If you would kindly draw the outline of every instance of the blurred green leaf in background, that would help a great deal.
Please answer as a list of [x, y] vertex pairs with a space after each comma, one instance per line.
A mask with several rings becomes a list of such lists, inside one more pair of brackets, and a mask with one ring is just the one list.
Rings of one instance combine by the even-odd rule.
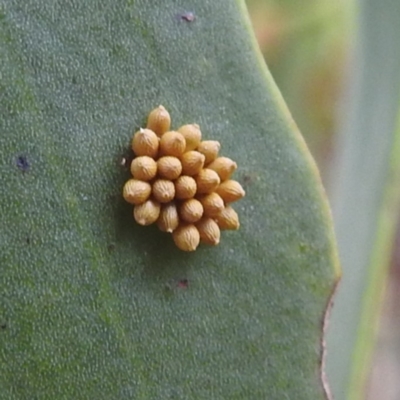
[[341, 93], [341, 81], [349, 45], [348, 40], [353, 31], [352, 18], [354, 6], [352, 1], [310, 0], [303, 1], [289, 0], [248, 0], [249, 9], [257, 37], [272, 74], [286, 101], [324, 177], [329, 164], [332, 144], [332, 137], [335, 131], [335, 108]]
[[[325, 182], [330, 190], [340, 253], [344, 271], [333, 309], [328, 337], [328, 375], [335, 398], [339, 400], [360, 399], [398, 400], [400, 396], [398, 373], [400, 366], [400, 352], [395, 338], [400, 341], [399, 325], [386, 323], [385, 328], [390, 330], [383, 337], [394, 338], [386, 344], [386, 362], [381, 362], [382, 369], [377, 369], [371, 362], [382, 357], [372, 357], [376, 343], [377, 326], [380, 312], [389, 322], [391, 310], [382, 303], [388, 279], [396, 278], [398, 287], [398, 273], [392, 273], [388, 278], [400, 208], [400, 125], [399, 121], [400, 97], [400, 2], [395, 0], [347, 2], [315, 1], [248, 1], [257, 35], [273, 74], [299, 125], [322, 171]], [[391, 296], [393, 302], [400, 303], [400, 290], [393, 289]], [[372, 370], [375, 384], [368, 382]], [[388, 382], [385, 376], [394, 376]]]
[[[335, 302], [328, 339], [328, 348], [332, 354], [328, 358], [328, 372], [338, 399], [362, 400], [366, 398], [365, 387], [371, 368], [371, 357], [376, 335], [377, 320], [382, 308], [382, 301], [394, 243], [400, 208], [400, 126], [399, 122], [400, 98], [400, 2], [391, 0], [380, 1], [366, 0], [360, 3], [357, 21], [357, 31], [354, 49], [350, 62], [349, 71], [341, 116], [340, 134], [337, 139], [337, 159], [332, 169], [333, 207], [337, 234], [344, 274]], [[384, 391], [379, 398], [385, 399]]]

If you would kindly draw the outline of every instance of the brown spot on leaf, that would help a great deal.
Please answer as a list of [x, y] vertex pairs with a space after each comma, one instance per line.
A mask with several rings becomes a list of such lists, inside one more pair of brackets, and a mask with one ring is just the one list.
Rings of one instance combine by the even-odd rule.
[[193, 22], [195, 20], [195, 16], [193, 12], [187, 11], [189, 12], [185, 12], [180, 15], [181, 19], [187, 22]]
[[179, 280], [177, 285], [179, 289], [180, 288], [183, 289], [187, 289], [189, 284], [188, 280], [186, 279], [183, 279]]

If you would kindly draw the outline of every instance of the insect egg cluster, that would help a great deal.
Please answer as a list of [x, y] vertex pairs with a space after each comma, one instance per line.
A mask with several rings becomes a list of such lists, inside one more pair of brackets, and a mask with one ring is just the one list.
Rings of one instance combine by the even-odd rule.
[[176, 131], [172, 130], [170, 114], [162, 105], [150, 112], [146, 128], [142, 128], [134, 134], [132, 141], [132, 149], [135, 155], [130, 167], [132, 178], [125, 183], [123, 190], [123, 196], [126, 201], [134, 205], [133, 217], [139, 225], [147, 225], [156, 223], [161, 231], [172, 233], [173, 240], [179, 249], [186, 251], [194, 251], [201, 242], [211, 245], [216, 245], [220, 242], [220, 230], [235, 230], [239, 228], [239, 217], [230, 204], [244, 197], [245, 191], [237, 181], [230, 179], [238, 165], [230, 158], [219, 156], [220, 142], [211, 140], [202, 140], [202, 135], [198, 124], [190, 124], [182, 126]]

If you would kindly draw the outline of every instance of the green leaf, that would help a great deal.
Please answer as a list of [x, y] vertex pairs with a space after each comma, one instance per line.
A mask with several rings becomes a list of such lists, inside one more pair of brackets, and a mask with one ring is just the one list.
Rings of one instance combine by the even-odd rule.
[[[317, 170], [277, 89], [263, 64], [242, 2], [204, 0], [151, 2], [114, 0], [57, 2], [8, 0], [1, 4], [0, 35], [1, 94], [0, 101], [1, 234], [0, 239], [0, 382], [2, 399], [218, 399], [269, 398], [324, 399], [320, 375], [322, 328], [325, 309], [338, 273], [337, 261], [329, 212]], [[171, 113], [175, 129], [184, 123], [199, 122], [205, 138], [220, 140], [223, 154], [233, 158], [240, 165], [236, 177], [244, 186], [248, 195], [236, 206], [242, 223], [239, 232], [224, 232], [220, 246], [200, 249], [191, 255], [178, 251], [167, 234], [134, 225], [131, 207], [122, 201], [121, 189], [129, 174], [119, 164], [128, 147], [133, 131], [144, 124], [149, 110], [162, 103]], [[184, 12], [194, 12], [194, 21], [182, 18]]]
[[400, 175], [400, 138], [399, 111], [400, 89], [400, 49], [398, 44], [400, 40], [400, 2], [387, 0], [378, 3], [372, 0], [366, 0], [361, 3], [357, 37], [343, 120], [341, 136], [338, 145], [337, 167], [332, 174], [335, 178], [333, 188], [333, 201], [338, 240], [344, 272], [335, 303], [327, 342], [328, 347], [327, 370], [335, 397], [339, 399], [360, 400], [365, 398], [366, 379], [371, 369], [371, 356], [375, 342], [375, 329], [378, 319], [399, 215], [400, 193], [399, 181]]

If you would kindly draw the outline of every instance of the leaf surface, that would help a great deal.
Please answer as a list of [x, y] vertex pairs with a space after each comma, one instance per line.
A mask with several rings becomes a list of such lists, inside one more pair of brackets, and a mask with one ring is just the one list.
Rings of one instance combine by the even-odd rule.
[[[1, 90], [0, 95], [0, 169], [2, 178], [0, 248], [0, 323], [0, 398], [9, 399], [115, 399], [284, 399], [324, 399], [320, 370], [323, 315], [338, 272], [330, 216], [316, 168], [257, 50], [242, 1], [76, 1], [10, 0], [1, 2], [0, 35]], [[248, 195], [236, 205], [242, 225], [238, 232], [224, 232], [219, 247], [202, 248], [190, 255], [175, 249], [171, 237], [152, 227], [137, 227], [132, 218], [132, 208], [123, 201], [120, 190], [130, 174], [118, 164], [126, 154], [133, 131], [144, 125], [149, 111], [161, 103], [170, 111], [175, 129], [184, 123], [199, 123], [205, 138], [221, 141], [223, 155], [233, 158], [240, 166], [235, 176], [243, 185]]]

